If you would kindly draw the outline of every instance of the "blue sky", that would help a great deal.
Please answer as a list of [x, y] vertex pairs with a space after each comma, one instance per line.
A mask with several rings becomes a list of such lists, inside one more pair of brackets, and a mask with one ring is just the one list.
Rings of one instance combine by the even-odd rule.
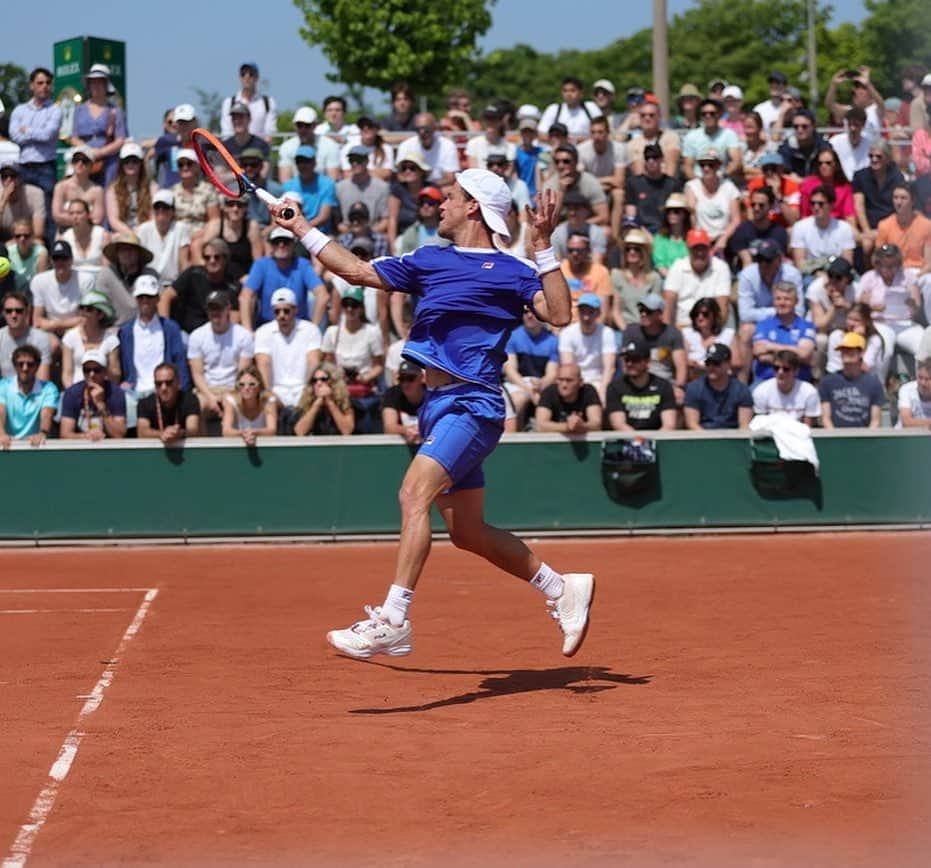
[[[223, 5], [197, 0], [157, 0], [153, 4], [132, 0], [94, 0], [89, 4], [66, 0], [46, 0], [35, 7], [29, 2], [8, 3], [4, 13], [4, 60], [29, 69], [36, 65], [52, 65], [52, 43], [76, 36], [98, 36], [127, 42], [128, 107], [131, 133], [137, 138], [159, 133], [162, 110], [180, 102], [195, 102], [194, 86], [228, 95], [238, 87], [237, 67], [243, 60], [256, 60], [267, 89], [283, 107], [292, 108], [307, 100], [319, 102], [327, 93], [340, 91], [324, 77], [330, 69], [321, 52], [306, 45], [297, 33], [302, 18], [290, 0], [272, 0], [266, 3], [231, 0]], [[573, 22], [569, 30], [556, 10], [565, 6], [565, 0], [501, 0], [492, 7], [493, 25], [480, 44], [484, 50], [508, 47], [522, 41], [546, 52], [572, 47], [585, 50], [599, 47], [651, 25], [650, 0], [623, 0], [614, 4], [601, 0], [572, 0]], [[860, 21], [866, 15], [862, 0], [834, 0], [835, 21]], [[690, 0], [667, 0], [670, 17], [694, 5]], [[605, 9], [614, 10], [606, 22]], [[526, 13], [532, 2], [533, 15]]]

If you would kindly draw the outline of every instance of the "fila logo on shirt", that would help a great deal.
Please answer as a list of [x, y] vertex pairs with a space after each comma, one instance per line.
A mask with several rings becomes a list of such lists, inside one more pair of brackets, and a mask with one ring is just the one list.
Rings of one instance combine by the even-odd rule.
[[494, 267], [494, 263], [489, 261], [487, 261], [482, 264], [482, 269], [486, 269], [489, 270], [493, 268]]

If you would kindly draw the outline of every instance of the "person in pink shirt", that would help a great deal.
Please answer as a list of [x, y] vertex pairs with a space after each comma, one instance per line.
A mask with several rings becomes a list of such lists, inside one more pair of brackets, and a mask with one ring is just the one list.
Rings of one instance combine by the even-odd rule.
[[832, 210], [832, 217], [849, 222], [856, 232], [855, 213], [852, 185], [846, 176], [836, 152], [829, 147], [819, 151], [816, 158], [816, 172], [804, 179], [800, 187], [801, 203], [801, 217], [807, 217], [813, 214], [809, 199], [813, 190], [823, 184], [829, 184], [834, 190], [836, 198]]

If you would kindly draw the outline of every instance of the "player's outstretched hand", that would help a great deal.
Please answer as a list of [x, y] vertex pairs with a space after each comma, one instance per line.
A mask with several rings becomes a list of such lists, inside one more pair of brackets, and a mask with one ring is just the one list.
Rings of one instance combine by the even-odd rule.
[[557, 195], [554, 190], [547, 188], [540, 192], [538, 199], [538, 206], [536, 212], [532, 211], [529, 206], [525, 206], [528, 220], [531, 230], [531, 249], [536, 250], [543, 250], [549, 247], [551, 243], [550, 238], [558, 222]]

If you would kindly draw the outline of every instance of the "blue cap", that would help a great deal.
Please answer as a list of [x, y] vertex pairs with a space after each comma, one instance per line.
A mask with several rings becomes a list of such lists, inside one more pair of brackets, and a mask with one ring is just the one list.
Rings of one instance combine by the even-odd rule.
[[305, 144], [300, 146], [299, 146], [295, 154], [295, 159], [301, 158], [310, 159], [316, 159], [316, 150], [314, 146]]
[[590, 292], [584, 293], [579, 297], [577, 304], [579, 307], [584, 306], [592, 308], [597, 310], [601, 308], [602, 304], [600, 297], [595, 293]]

